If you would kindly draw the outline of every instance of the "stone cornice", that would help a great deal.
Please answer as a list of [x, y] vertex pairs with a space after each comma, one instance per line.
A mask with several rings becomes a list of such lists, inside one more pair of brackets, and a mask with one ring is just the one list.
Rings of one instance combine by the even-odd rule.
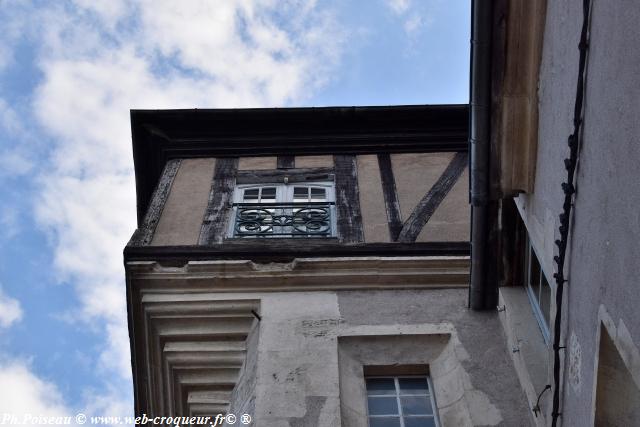
[[136, 283], [136, 287], [151, 288], [168, 292], [179, 289], [182, 293], [195, 292], [260, 292], [348, 290], [363, 289], [463, 287], [468, 285], [469, 259], [465, 256], [444, 257], [356, 257], [328, 258], [301, 258], [289, 263], [279, 263], [259, 264], [248, 260], [216, 261], [191, 261], [181, 267], [164, 266], [154, 261], [133, 261], [126, 264], [130, 279]]
[[139, 332], [131, 341], [136, 343], [134, 353], [139, 369], [134, 373], [136, 392], [136, 409], [138, 413], [160, 416], [194, 416], [224, 413], [228, 407], [233, 389], [240, 375], [246, 356], [246, 340], [256, 320], [252, 312], [259, 312], [259, 301], [252, 299], [217, 301], [156, 302], [146, 301], [142, 290], [142, 303], [133, 309], [136, 327]]

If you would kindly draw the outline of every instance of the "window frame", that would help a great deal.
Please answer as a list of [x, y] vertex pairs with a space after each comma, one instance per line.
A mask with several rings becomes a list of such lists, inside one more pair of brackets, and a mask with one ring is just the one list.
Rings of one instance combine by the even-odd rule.
[[[400, 427], [405, 427], [404, 418], [419, 417], [432, 417], [435, 427], [440, 427], [439, 415], [435, 397], [433, 384], [431, 378], [428, 374], [423, 374], [419, 375], [364, 375], [365, 385], [365, 404], [366, 410], [367, 424], [369, 427], [371, 418], [398, 418], [400, 422]], [[390, 397], [393, 395], [369, 395], [366, 382], [369, 379], [394, 379], [395, 392], [394, 396], [396, 400], [397, 414], [381, 415], [371, 415], [369, 408], [369, 397]], [[432, 415], [424, 414], [412, 414], [404, 415], [402, 411], [401, 398], [406, 396], [415, 396], [424, 397], [428, 399], [431, 405], [432, 411]], [[410, 379], [421, 378], [426, 380], [428, 385], [428, 395], [422, 394], [417, 394], [413, 395], [409, 394], [402, 395], [400, 391], [399, 379], [410, 378]]]
[[[306, 238], [333, 238], [337, 237], [337, 226], [335, 196], [335, 181], [291, 182], [256, 183], [240, 184], [235, 184], [232, 200], [232, 208], [230, 211], [230, 218], [227, 233], [227, 238], [241, 239], [254, 238], [291, 238], [295, 239]], [[282, 236], [265, 234], [264, 236], [235, 236], [235, 225], [237, 208], [236, 204], [244, 203], [244, 191], [248, 189], [261, 188], [270, 188], [273, 187], [276, 189], [276, 194], [275, 203], [294, 203], [294, 187], [316, 188], [320, 187], [325, 189], [326, 203], [330, 204], [330, 235], [321, 236], [323, 235], [315, 236], [306, 235], [296, 236]]]
[[[530, 304], [546, 345], [550, 345], [551, 340], [550, 331], [550, 325], [548, 324], [541, 306], [540, 305], [540, 293], [545, 282], [549, 290], [549, 305], [548, 309], [549, 323], [551, 319], [551, 309], [553, 292], [553, 288], [543, 268], [536, 250], [532, 243], [528, 233], [526, 237], [524, 263], [524, 284]], [[539, 267], [538, 290], [534, 289], [531, 282], [531, 274], [532, 266], [531, 257], [534, 256]]]

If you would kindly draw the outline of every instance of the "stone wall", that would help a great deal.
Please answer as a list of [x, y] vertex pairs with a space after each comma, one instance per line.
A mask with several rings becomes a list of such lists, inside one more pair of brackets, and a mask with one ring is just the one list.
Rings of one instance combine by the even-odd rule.
[[254, 417], [261, 426], [366, 426], [363, 373], [363, 365], [422, 365], [428, 369], [433, 380], [437, 405], [443, 426], [501, 426], [530, 425], [531, 416], [508, 355], [495, 313], [475, 313], [466, 308], [466, 291], [462, 289], [407, 290], [274, 293], [262, 296], [255, 411]]
[[[568, 284], [565, 288], [564, 320], [561, 344], [568, 347], [563, 353], [563, 374], [562, 423], [566, 426], [592, 425], [595, 416], [599, 345], [604, 328], [610, 334], [629, 374], [634, 380], [636, 388], [640, 387], [640, 363], [637, 357], [640, 340], [640, 313], [637, 309], [640, 248], [640, 193], [637, 189], [640, 146], [638, 139], [640, 132], [640, 89], [637, 72], [640, 67], [640, 51], [637, 47], [637, 24], [640, 19], [640, 5], [634, 1], [606, 2], [593, 1], [587, 69], [583, 137], [577, 172], [577, 190], [570, 238]], [[519, 196], [516, 201], [546, 274], [551, 281], [554, 270], [553, 257], [557, 252], [553, 242], [558, 238], [558, 216], [563, 198], [560, 186], [566, 176], [563, 160], [568, 152], [566, 141], [572, 130], [578, 68], [578, 43], [582, 21], [582, 1], [549, 1], [539, 84], [539, 135], [535, 186], [533, 194]]]

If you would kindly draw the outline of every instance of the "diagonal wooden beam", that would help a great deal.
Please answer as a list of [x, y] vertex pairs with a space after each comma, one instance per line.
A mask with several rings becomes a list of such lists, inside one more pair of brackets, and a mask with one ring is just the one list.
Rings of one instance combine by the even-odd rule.
[[424, 226], [429, 220], [453, 186], [457, 181], [467, 165], [467, 153], [458, 152], [453, 158], [445, 170], [437, 181], [420, 201], [404, 224], [399, 234], [397, 241], [409, 243], [415, 241]]
[[378, 155], [378, 162], [386, 210], [391, 241], [397, 241], [399, 234], [403, 227], [400, 206], [390, 157], [390, 153], [382, 153]]

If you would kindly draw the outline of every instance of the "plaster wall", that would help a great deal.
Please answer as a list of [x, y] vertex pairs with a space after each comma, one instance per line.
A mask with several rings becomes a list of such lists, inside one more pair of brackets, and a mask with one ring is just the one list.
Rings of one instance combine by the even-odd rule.
[[453, 153], [404, 153], [402, 154], [391, 154], [391, 161], [400, 204], [401, 218], [404, 221], [408, 218], [414, 208], [437, 180], [453, 157]]
[[468, 200], [469, 177], [467, 168], [463, 173], [424, 227], [415, 241], [421, 242], [440, 241], [468, 241], [470, 238], [470, 212]]
[[[215, 158], [183, 159], [172, 185], [150, 245], [197, 245], [209, 198], [215, 166]], [[438, 179], [453, 157], [453, 153], [391, 154], [393, 172], [401, 211], [401, 221], [406, 221], [416, 206]], [[391, 242], [380, 170], [377, 155], [358, 155], [357, 160], [357, 175], [365, 243]], [[468, 170], [464, 171], [417, 237], [416, 242], [445, 241], [469, 241], [469, 207], [467, 201]], [[276, 157], [240, 157], [238, 170], [276, 170]], [[333, 156], [295, 156], [295, 168], [333, 167]]]
[[333, 156], [329, 155], [318, 155], [314, 156], [295, 156], [295, 168], [303, 168], [326, 167], [333, 167], [334, 165]]
[[[593, 420], [598, 356], [598, 333], [603, 312], [608, 313], [614, 325], [623, 324], [628, 333], [620, 339], [618, 348], [631, 373], [640, 367], [634, 357], [640, 344], [640, 313], [637, 309], [640, 248], [640, 193], [637, 189], [640, 147], [638, 143], [640, 107], [640, 88], [637, 71], [640, 67], [640, 51], [637, 46], [640, 3], [628, 0], [617, 2], [592, 2], [593, 7], [587, 68], [583, 140], [577, 172], [577, 192], [575, 201], [568, 262], [568, 285], [565, 291], [566, 309], [564, 313], [565, 325], [561, 342], [566, 345], [562, 417], [564, 426], [585, 426], [585, 420]], [[576, 0], [568, 2], [549, 1], [548, 5], [539, 86], [539, 134], [535, 188], [533, 194], [517, 197], [517, 203], [548, 278], [553, 274], [554, 241], [557, 237], [557, 216], [561, 211], [562, 194], [560, 187], [566, 176], [563, 161], [567, 154], [566, 140], [572, 130], [573, 111], [577, 74], [578, 51], [577, 47], [582, 19], [582, 2]]]
[[[413, 153], [409, 154], [391, 154], [392, 165], [400, 206], [402, 221], [406, 221], [421, 200], [425, 196], [440, 177], [454, 156], [454, 153]], [[424, 227], [416, 239], [417, 242], [443, 241], [469, 241], [470, 210], [468, 200], [468, 169], [463, 173]]]
[[238, 170], [262, 170], [277, 169], [277, 157], [270, 156], [272, 157], [240, 157], [238, 163]]
[[[359, 395], [345, 392], [359, 388], [363, 364], [424, 364], [430, 368], [443, 426], [483, 425], [522, 426], [531, 425], [530, 412], [517, 380], [512, 363], [504, 347], [497, 314], [472, 312], [466, 308], [466, 289], [434, 289], [430, 290], [407, 290], [268, 293], [261, 296], [261, 316], [256, 375], [254, 419], [262, 426], [337, 426], [360, 426], [363, 422], [362, 413], [349, 413], [345, 406], [345, 397], [352, 399]], [[360, 375], [355, 381], [349, 372]]]
[[369, 243], [376, 242], [391, 242], [380, 173], [377, 155], [359, 155], [357, 159], [359, 195], [363, 221], [363, 226], [365, 241]]
[[202, 159], [184, 159], [174, 179], [170, 192], [159, 220], [152, 240], [151, 245], [155, 246], [168, 245], [193, 245], [197, 244], [205, 211], [208, 201], [215, 164], [215, 158], [204, 158]]

